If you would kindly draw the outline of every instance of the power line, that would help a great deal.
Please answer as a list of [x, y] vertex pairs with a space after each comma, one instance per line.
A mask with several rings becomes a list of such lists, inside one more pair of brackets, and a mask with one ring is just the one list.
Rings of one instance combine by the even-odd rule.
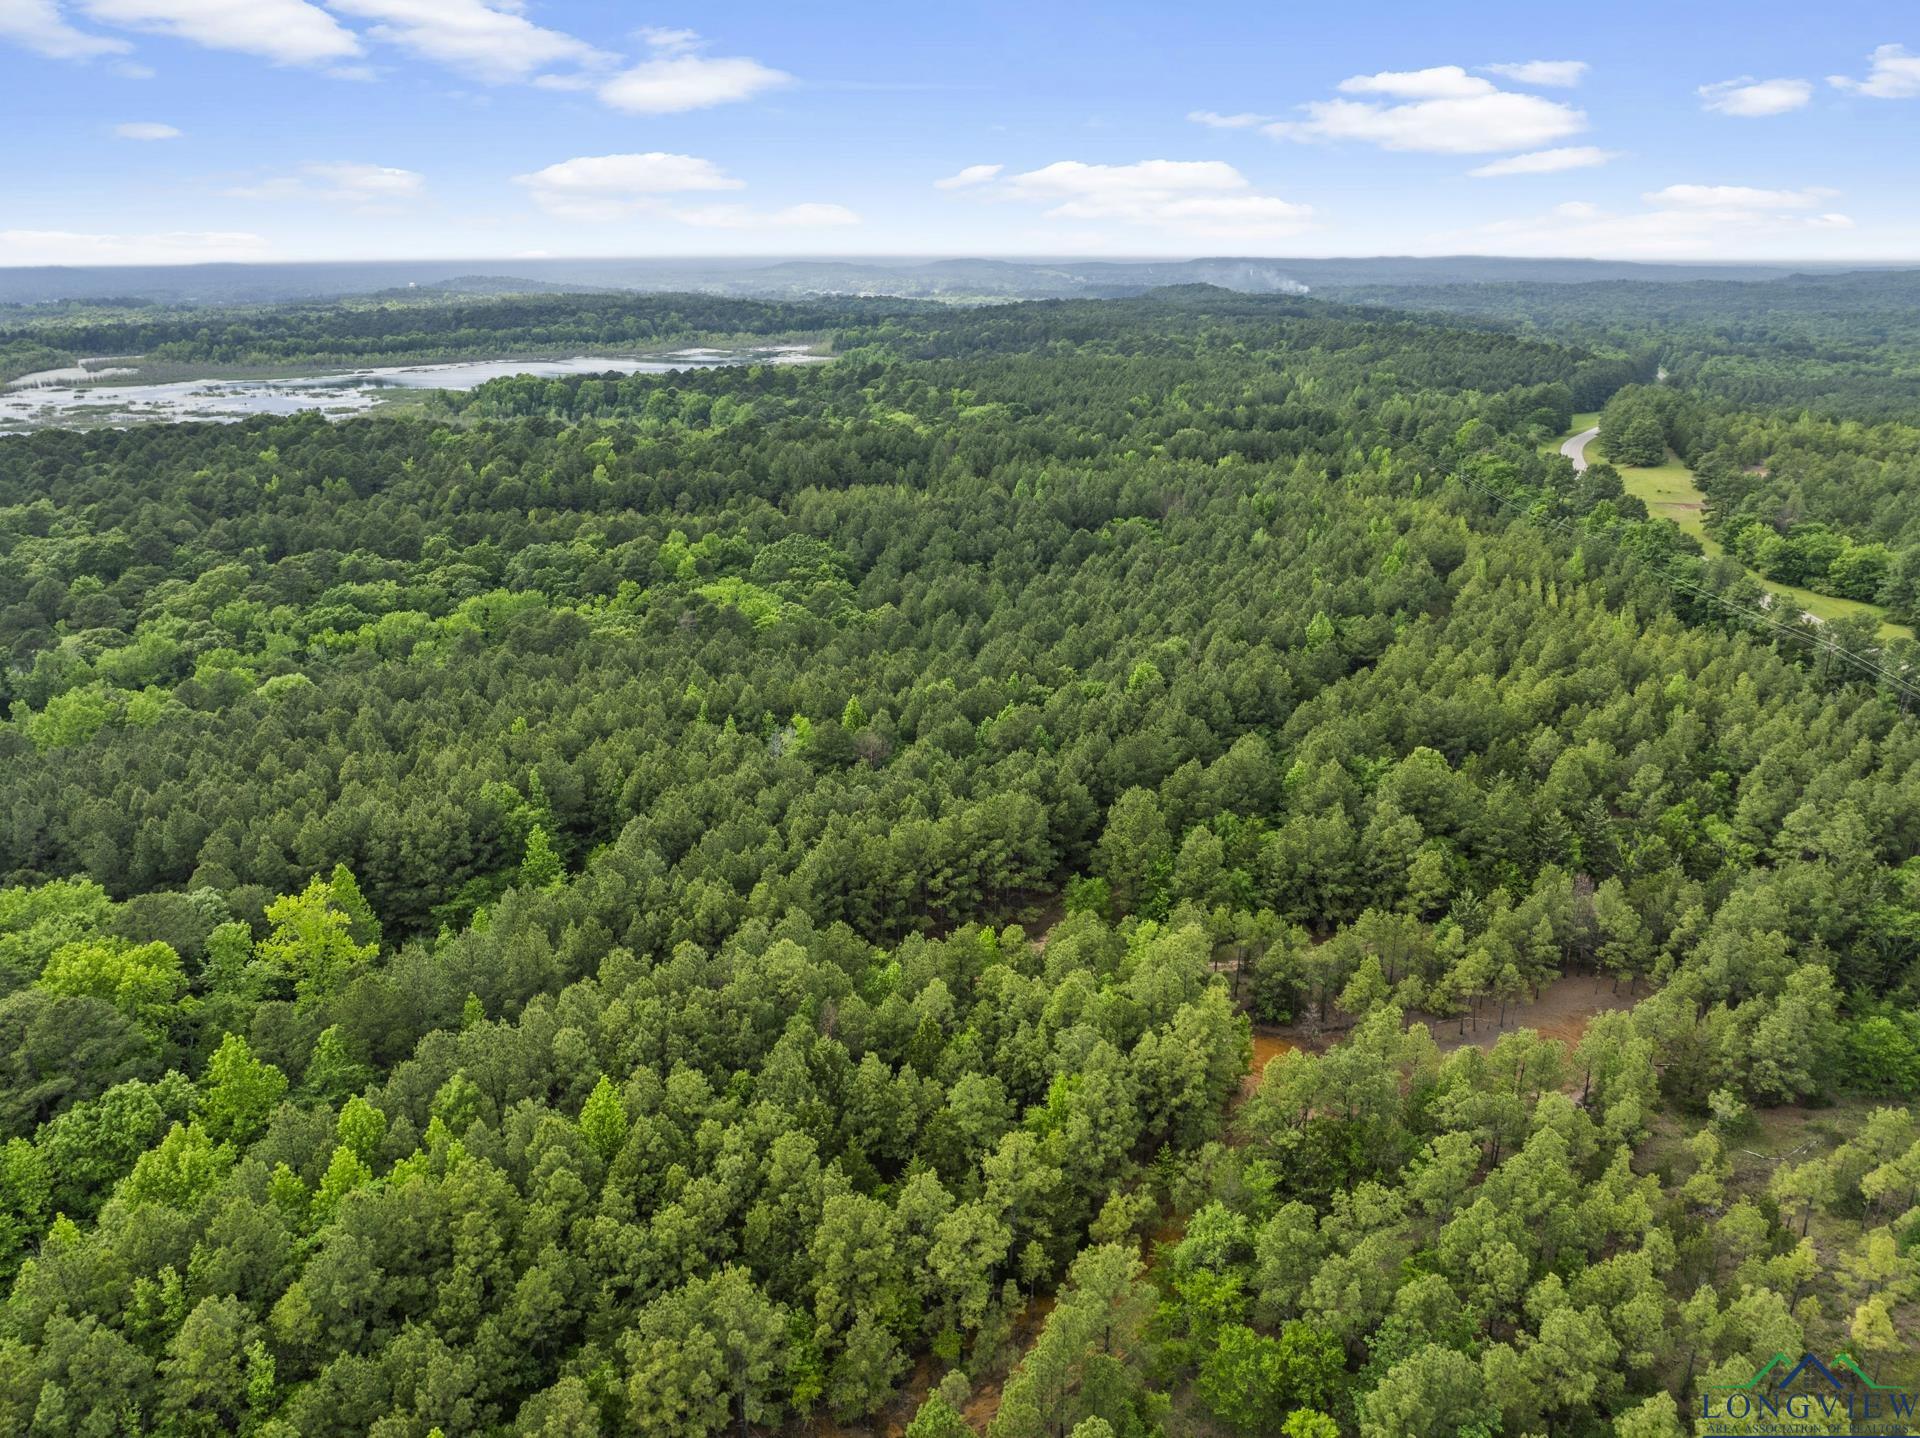
[[[1786, 625], [1768, 615], [1764, 610], [1747, 608], [1717, 592], [1682, 577], [1661, 566], [1653, 568], [1657, 577], [1671, 586], [1714, 603], [1733, 615], [1791, 638], [1815, 645], [1830, 655], [1838, 655], [1884, 681], [1901, 696], [1903, 709], [1908, 701], [1920, 699], [1920, 686], [1868, 656], [1857, 654], [1825, 636], [1822, 630]], [[1556, 529], [1577, 540], [1587, 537], [1570, 522], [1534, 513], [1531, 508], [1455, 469], [1450, 477], [1530, 520]]]

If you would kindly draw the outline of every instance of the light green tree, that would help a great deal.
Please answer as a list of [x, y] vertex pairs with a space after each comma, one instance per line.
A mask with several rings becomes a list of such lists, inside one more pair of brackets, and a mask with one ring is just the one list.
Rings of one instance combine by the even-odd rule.
[[40, 985], [52, 992], [103, 999], [127, 1015], [155, 1027], [163, 1027], [186, 983], [179, 956], [169, 945], [159, 941], [135, 946], [107, 938], [63, 945], [50, 956], [40, 978]]
[[1433, 1438], [1476, 1431], [1492, 1432], [1499, 1421], [1498, 1409], [1489, 1401], [1479, 1366], [1468, 1356], [1450, 1348], [1427, 1344], [1390, 1368], [1375, 1387], [1358, 1402], [1360, 1438]]
[[580, 1131], [588, 1146], [604, 1162], [610, 1162], [625, 1143], [629, 1129], [629, 1119], [619, 1091], [610, 1078], [603, 1074], [581, 1110], [579, 1118]]
[[288, 1088], [286, 1077], [276, 1066], [256, 1058], [245, 1038], [231, 1033], [225, 1037], [210, 1062], [202, 1081], [203, 1097], [200, 1120], [213, 1140], [244, 1145], [261, 1131]]
[[564, 869], [544, 825], [534, 824], [529, 832], [519, 874], [521, 884], [532, 888], [545, 889], [559, 882], [564, 876]]
[[337, 993], [358, 966], [369, 963], [378, 955], [376, 945], [356, 943], [351, 933], [353, 918], [336, 900], [329, 881], [316, 877], [300, 894], [282, 896], [265, 910], [272, 932], [256, 947], [260, 961], [271, 971], [291, 979], [302, 1004], [315, 1004]]

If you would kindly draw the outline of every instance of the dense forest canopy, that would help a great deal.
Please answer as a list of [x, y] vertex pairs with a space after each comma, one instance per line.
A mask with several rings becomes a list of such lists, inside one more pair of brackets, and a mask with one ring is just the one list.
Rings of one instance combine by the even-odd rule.
[[[402, 293], [352, 301], [253, 307], [106, 304], [0, 309], [0, 364], [26, 374], [30, 355], [141, 356], [151, 362], [227, 367], [466, 358], [497, 353], [583, 352], [656, 348], [700, 338], [814, 334], [842, 322], [846, 312], [832, 303], [739, 301], [684, 294], [665, 299], [624, 294], [555, 296], [536, 294], [476, 296]], [[912, 301], [869, 304], [869, 312], [911, 311]]]
[[[1920, 1086], [1920, 749], [1910, 643], [1768, 618], [1748, 573], [1649, 514], [1606, 463], [1579, 473], [1546, 442], [1601, 406], [1697, 463], [1729, 543], [1787, 503], [1893, 552], [1907, 545], [1904, 432], [1653, 380], [1624, 346], [1193, 286], [1136, 298], [944, 310], [889, 301], [785, 305], [601, 296], [471, 302], [503, 335], [815, 333], [833, 364], [495, 382], [408, 413], [333, 423], [316, 416], [0, 437], [0, 1142], [0, 1430], [44, 1435], [681, 1435], [903, 1424], [914, 1438], [1683, 1434], [1710, 1385], [1742, 1383], [1777, 1352], [1848, 1350], [1883, 1378], [1920, 1381], [1902, 1338], [1920, 1314], [1920, 1128], [1900, 1104]], [[433, 348], [471, 323], [466, 301], [440, 308], [298, 307], [202, 334], [142, 332], [205, 357]], [[1564, 1042], [1506, 1019], [1567, 976], [1617, 999]], [[1757, 1176], [1740, 1152], [1791, 1131], [1790, 1155]], [[1299, 1046], [1250, 1074], [1254, 1024]]]
[[1610, 459], [1624, 465], [1661, 465], [1670, 451], [1690, 469], [1708, 505], [1703, 526], [1733, 556], [1768, 578], [1840, 597], [1880, 604], [1898, 621], [1920, 621], [1920, 426], [1891, 419], [1874, 423], [1837, 419], [1800, 409], [1742, 409], [1670, 386], [1629, 385], [1615, 392], [1604, 408], [1600, 426]]
[[1480, 318], [1497, 325], [1612, 347], [1639, 358], [1649, 371], [1660, 363], [1674, 382], [1741, 406], [1808, 408], [1841, 418], [1911, 420], [1920, 410], [1920, 269], [1893, 269], [1795, 275], [1758, 283], [1716, 278], [1681, 284], [1614, 279], [1568, 284], [1504, 281], [1469, 284], [1358, 286], [1340, 292], [1344, 300]]

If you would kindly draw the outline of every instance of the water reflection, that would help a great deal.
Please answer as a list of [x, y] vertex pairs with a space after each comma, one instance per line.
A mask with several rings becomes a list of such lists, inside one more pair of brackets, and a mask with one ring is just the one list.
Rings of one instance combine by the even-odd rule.
[[0, 391], [0, 429], [17, 431], [37, 427], [81, 428], [194, 419], [232, 421], [255, 415], [285, 415], [313, 409], [335, 417], [365, 411], [392, 390], [472, 390], [487, 381], [513, 375], [559, 377], [571, 375], [656, 373], [748, 363], [803, 363], [819, 361], [802, 347], [780, 346], [737, 350], [691, 349], [649, 359], [584, 356], [558, 360], [504, 360], [369, 368], [316, 376], [265, 380], [198, 379], [168, 383], [131, 385], [65, 383], [87, 371], [50, 372], [29, 376]]

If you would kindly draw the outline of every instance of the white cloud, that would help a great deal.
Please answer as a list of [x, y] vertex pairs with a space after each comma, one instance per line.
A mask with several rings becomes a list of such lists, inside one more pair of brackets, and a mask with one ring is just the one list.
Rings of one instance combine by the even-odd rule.
[[1469, 175], [1483, 178], [1554, 173], [1603, 165], [1618, 157], [1620, 153], [1592, 146], [1554, 148], [1524, 153], [1497, 160], [1470, 170]]
[[965, 167], [953, 175], [934, 181], [935, 188], [950, 190], [969, 187], [985, 183], [997, 177], [1005, 167], [999, 164], [977, 164]]
[[54, 0], [0, 0], [0, 40], [10, 41], [50, 58], [61, 59], [84, 59], [107, 54], [125, 53], [131, 48], [124, 40], [85, 33], [66, 22]]
[[62, 265], [210, 263], [255, 260], [269, 256], [272, 248], [264, 237], [247, 232], [175, 232], [148, 234], [95, 234], [53, 231], [0, 230], [0, 265]]
[[1747, 210], [1770, 211], [1811, 209], [1822, 201], [1835, 197], [1836, 191], [1825, 189], [1783, 190], [1724, 185], [1675, 184], [1642, 196], [1649, 204], [1699, 210]]
[[1887, 44], [1878, 47], [1870, 56], [1871, 69], [1865, 81], [1845, 76], [1829, 76], [1829, 83], [1838, 88], [1876, 98], [1895, 99], [1920, 97], [1920, 55], [1911, 54], [1900, 44]]
[[1108, 165], [1063, 161], [1010, 177], [997, 193], [1003, 198], [1047, 203], [1047, 219], [1127, 224], [1204, 239], [1263, 240], [1295, 235], [1310, 227], [1312, 208], [1271, 195], [1255, 193], [1246, 177], [1226, 162], [1149, 160], [1127, 165]]
[[1577, 86], [1590, 66], [1584, 61], [1556, 61], [1534, 60], [1525, 62], [1492, 64], [1485, 66], [1485, 70], [1523, 84], [1535, 86], [1569, 88]]
[[1190, 111], [1186, 118], [1191, 122], [1219, 129], [1237, 129], [1250, 128], [1271, 122], [1273, 117], [1249, 112], [1226, 114], [1205, 110]]
[[1389, 97], [1388, 101], [1335, 99], [1306, 103], [1306, 120], [1277, 122], [1264, 127], [1264, 132], [1277, 138], [1301, 141], [1361, 141], [1390, 150], [1444, 153], [1486, 153], [1539, 147], [1586, 129], [1586, 115], [1568, 105], [1538, 96], [1505, 91], [1455, 65], [1408, 72], [1389, 72], [1349, 78], [1338, 87], [1343, 93]]
[[641, 31], [653, 51], [652, 57], [607, 79], [599, 88], [600, 98], [609, 106], [629, 113], [648, 114], [676, 113], [739, 101], [794, 83], [792, 76], [745, 57], [710, 57], [696, 53], [700, 38], [691, 31]]
[[1543, 215], [1496, 222], [1438, 239], [1441, 248], [1469, 247], [1507, 254], [1636, 258], [1719, 259], [1729, 256], [1804, 256], [1821, 235], [1853, 228], [1852, 218], [1837, 212], [1807, 213], [1832, 192], [1817, 190], [1785, 191], [1733, 186], [1676, 185], [1644, 195], [1647, 209], [1619, 213], [1585, 201], [1563, 204]]
[[149, 142], [175, 139], [182, 137], [182, 131], [171, 125], [155, 122], [127, 122], [114, 126], [115, 137], [127, 140]]
[[419, 173], [401, 168], [341, 162], [314, 163], [305, 167], [308, 174], [331, 186], [337, 194], [371, 200], [378, 199], [393, 200], [411, 198], [423, 190], [424, 178]]
[[673, 53], [690, 51], [699, 48], [702, 39], [696, 30], [681, 28], [654, 27], [642, 27], [633, 33], [651, 49]]
[[1406, 72], [1381, 72], [1371, 75], [1355, 76], [1341, 82], [1338, 89], [1345, 94], [1380, 94], [1406, 98], [1428, 99], [1472, 97], [1494, 93], [1496, 89], [1490, 82], [1470, 75], [1459, 66], [1441, 66]]
[[1151, 160], [1123, 165], [1088, 164], [1076, 161], [1062, 161], [1011, 177], [1009, 183], [1016, 191], [1032, 197], [1054, 197], [1081, 203], [1134, 202], [1140, 197], [1165, 198], [1179, 193], [1198, 191], [1234, 191], [1248, 188], [1249, 182], [1235, 167], [1223, 161], [1183, 161]]
[[371, 207], [401, 203], [418, 197], [424, 188], [424, 177], [415, 171], [400, 168], [348, 162], [317, 162], [302, 166], [298, 174], [274, 177], [252, 185], [231, 188], [224, 193], [235, 198], [272, 201], [315, 201]]
[[652, 152], [575, 158], [515, 178], [545, 211], [566, 219], [605, 222], [639, 215], [703, 229], [742, 231], [794, 230], [844, 227], [861, 223], [858, 214], [838, 204], [800, 203], [768, 211], [733, 202], [676, 203], [673, 197], [697, 192], [736, 191], [746, 186], [705, 159], [686, 155]]
[[1805, 106], [1811, 97], [1814, 87], [1805, 80], [1788, 78], [1757, 80], [1749, 75], [1732, 80], [1701, 86], [1698, 90], [1706, 110], [1737, 117], [1754, 118], [1782, 114]]
[[378, 22], [368, 31], [371, 37], [488, 81], [501, 82], [524, 79], [535, 71], [553, 64], [593, 65], [611, 63], [613, 58], [574, 36], [535, 25], [518, 12], [521, 7], [512, 0], [326, 0], [333, 11]]
[[81, 0], [82, 9], [93, 19], [190, 41], [212, 48], [257, 55], [282, 64], [314, 64], [359, 55], [361, 46], [355, 36], [322, 10], [304, 0]]
[[540, 206], [555, 215], [581, 219], [609, 219], [654, 205], [660, 196], [691, 191], [734, 190], [744, 188], [744, 182], [730, 176], [706, 159], [679, 154], [649, 152], [576, 158], [555, 164], [536, 172], [515, 177], [515, 182], [526, 187]]

